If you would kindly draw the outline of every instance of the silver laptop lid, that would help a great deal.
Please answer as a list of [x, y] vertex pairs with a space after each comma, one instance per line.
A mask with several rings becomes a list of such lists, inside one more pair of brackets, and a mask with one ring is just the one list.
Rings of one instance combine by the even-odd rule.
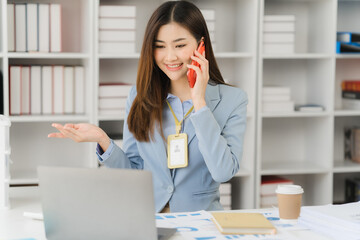
[[152, 179], [151, 173], [147, 171], [119, 169], [105, 169], [50, 167], [40, 166], [38, 172], [46, 235], [49, 240], [56, 239], [135, 239], [157, 239], [155, 220], [155, 212]]

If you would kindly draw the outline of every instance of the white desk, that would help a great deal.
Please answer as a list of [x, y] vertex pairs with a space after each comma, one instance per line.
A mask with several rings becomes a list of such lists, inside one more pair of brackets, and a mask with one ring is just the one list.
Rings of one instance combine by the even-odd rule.
[[[23, 212], [41, 212], [41, 207], [38, 187], [27, 187], [25, 188], [11, 188], [10, 194], [11, 198], [10, 200], [11, 206], [10, 210], [0, 210], [0, 239], [3, 240], [28, 239], [33, 238], [37, 240], [45, 240], [44, 226], [42, 221], [30, 219], [23, 216]], [[315, 233], [308, 230], [300, 230], [298, 231], [291, 231], [291, 235], [296, 239], [317, 240], [330, 240], [330, 239]], [[180, 233], [176, 233], [170, 240], [178, 240], [183, 239]]]

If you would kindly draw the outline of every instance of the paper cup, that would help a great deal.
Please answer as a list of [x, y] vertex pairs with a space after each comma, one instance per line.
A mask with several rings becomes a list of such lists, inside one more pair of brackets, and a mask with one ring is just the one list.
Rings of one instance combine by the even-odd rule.
[[278, 186], [276, 190], [278, 202], [279, 212], [280, 219], [284, 221], [295, 222], [296, 222], [300, 214], [301, 204], [302, 195], [304, 191], [302, 187], [298, 185], [278, 185]]

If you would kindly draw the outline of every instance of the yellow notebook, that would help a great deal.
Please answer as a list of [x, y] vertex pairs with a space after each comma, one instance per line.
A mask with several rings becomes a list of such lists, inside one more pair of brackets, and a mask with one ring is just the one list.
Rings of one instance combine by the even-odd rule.
[[260, 213], [238, 213], [230, 212], [232, 213], [226, 212], [212, 212], [213, 217], [212, 219], [221, 233], [224, 234], [276, 234], [276, 229], [271, 222], [267, 219]]

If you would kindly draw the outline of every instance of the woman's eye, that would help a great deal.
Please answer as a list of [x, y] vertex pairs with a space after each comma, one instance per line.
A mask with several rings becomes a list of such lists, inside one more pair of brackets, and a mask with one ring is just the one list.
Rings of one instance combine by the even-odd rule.
[[164, 46], [159, 45], [155, 45], [155, 48], [164, 48]]
[[175, 47], [180, 48], [185, 47], [187, 45], [185, 44], [180, 44], [182, 45], [178, 45]]

